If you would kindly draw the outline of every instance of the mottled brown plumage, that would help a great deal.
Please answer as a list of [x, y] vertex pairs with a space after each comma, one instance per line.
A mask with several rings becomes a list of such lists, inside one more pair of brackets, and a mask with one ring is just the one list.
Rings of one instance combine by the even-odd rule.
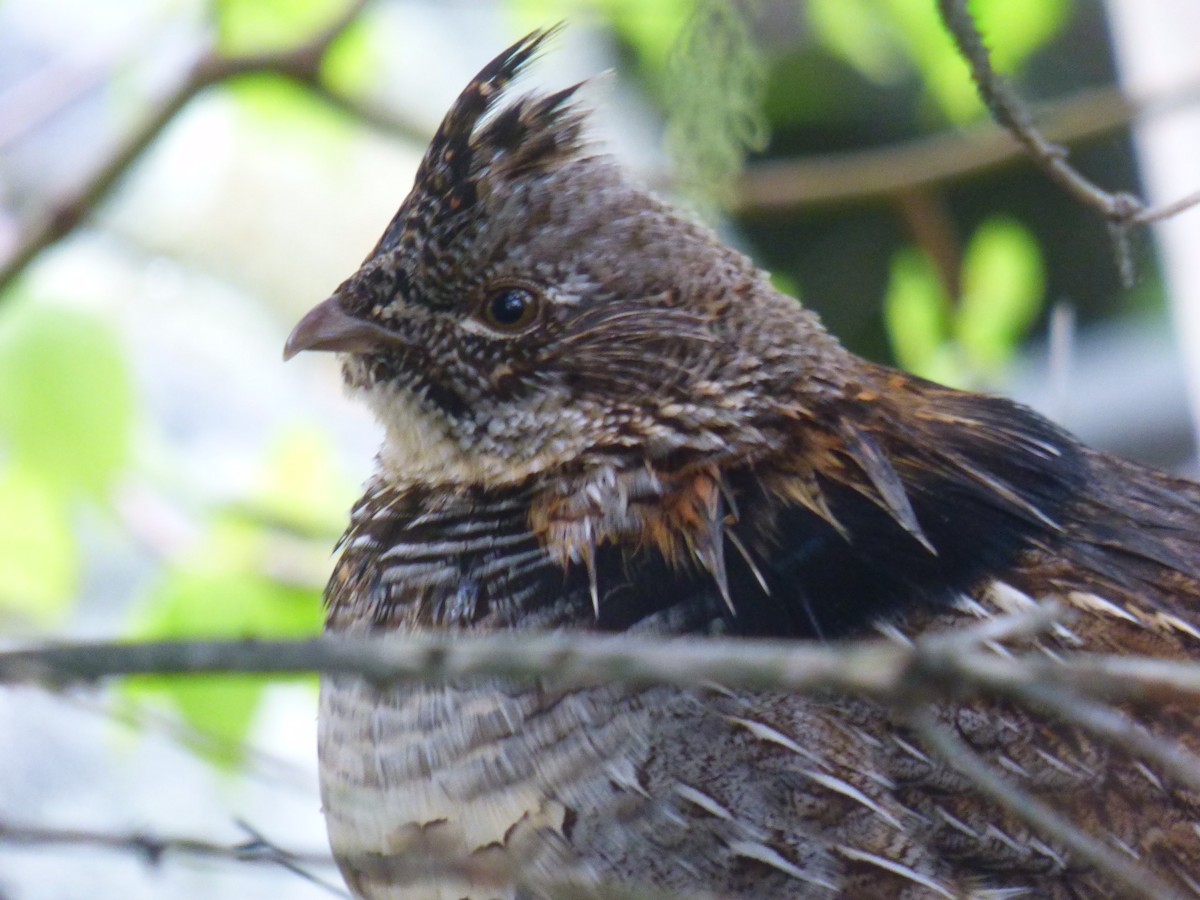
[[[328, 629], [341, 633], [558, 629], [839, 639], [880, 628], [894, 636], [963, 625], [1053, 595], [1080, 612], [1043, 646], [1193, 658], [1200, 649], [1200, 487], [1087, 449], [1051, 423], [1009, 400], [955, 391], [853, 357], [743, 256], [625, 180], [616, 166], [586, 145], [572, 92], [497, 102], [545, 37], [536, 33], [492, 61], [461, 95], [433, 140], [408, 198], [363, 266], [295, 329], [286, 350], [341, 350], [347, 384], [370, 404], [386, 431], [377, 473], [354, 512], [328, 592]], [[338, 675], [322, 683], [320, 738], [323, 796], [333, 849], [357, 897], [540, 897], [565, 880], [611, 897], [618, 887], [729, 897], [1104, 897], [1117, 891], [1067, 850], [992, 804], [884, 709], [866, 701], [711, 689], [572, 689], [489, 680], [393, 689]], [[976, 700], [939, 711], [972, 748], [1116, 851], [1134, 857], [1183, 894], [1200, 895], [1200, 800], [1152, 768], [1080, 732], [1011, 705]], [[1152, 730], [1198, 748], [1194, 710], [1136, 710]]]

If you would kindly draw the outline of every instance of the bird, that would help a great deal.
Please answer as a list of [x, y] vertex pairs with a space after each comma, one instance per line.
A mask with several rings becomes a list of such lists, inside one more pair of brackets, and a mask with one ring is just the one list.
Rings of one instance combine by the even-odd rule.
[[[850, 354], [800, 302], [779, 292], [748, 257], [632, 180], [590, 140], [578, 86], [517, 96], [510, 85], [542, 50], [554, 29], [530, 33], [487, 64], [459, 95], [432, 138], [407, 197], [362, 266], [296, 325], [283, 353], [337, 352], [348, 392], [368, 404], [384, 433], [376, 468], [350, 518], [326, 593], [326, 631], [342, 636], [533, 633], [762, 638], [836, 643], [865, 635], [900, 642], [971, 626], [1053, 598], [1073, 615], [1037, 642], [1045, 656], [1080, 650], [1193, 661], [1200, 653], [1200, 485], [1094, 450], [1014, 400], [945, 387]], [[888, 707], [868, 698], [703, 686], [564, 685], [487, 677], [393, 686], [338, 672], [321, 678], [318, 739], [322, 803], [332, 850], [355, 898], [709, 897], [750, 898], [1113, 898], [1130, 892], [1087, 858], [988, 797]], [[1146, 891], [1200, 897], [1200, 796], [1155, 765], [1052, 716], [1000, 698], [938, 700], [932, 713], [971, 751], [1147, 875]], [[1135, 709], [1140, 728], [1200, 750], [1200, 718], [1192, 708]]]

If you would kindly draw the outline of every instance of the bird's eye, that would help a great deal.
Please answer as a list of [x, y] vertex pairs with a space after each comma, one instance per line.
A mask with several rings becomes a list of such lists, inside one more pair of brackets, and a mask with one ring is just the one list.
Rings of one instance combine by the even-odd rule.
[[478, 314], [483, 323], [497, 331], [511, 334], [523, 330], [533, 323], [538, 313], [538, 300], [533, 291], [522, 287], [506, 286], [489, 293], [485, 298]]

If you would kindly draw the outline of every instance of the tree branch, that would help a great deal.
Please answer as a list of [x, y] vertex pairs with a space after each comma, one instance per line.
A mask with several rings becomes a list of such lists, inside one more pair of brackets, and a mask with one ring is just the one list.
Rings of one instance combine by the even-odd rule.
[[[792, 213], [799, 208], [890, 198], [907, 190], [948, 183], [1028, 158], [1025, 150], [1009, 131], [990, 121], [961, 130], [950, 131], [878, 148], [834, 154], [754, 163], [746, 168], [735, 193], [733, 212], [759, 217]], [[1070, 144], [1108, 134], [1141, 117], [1168, 111], [1196, 101], [1200, 94], [1200, 84], [1190, 84], [1164, 95], [1137, 101], [1128, 99], [1117, 86], [1089, 89], [1067, 99], [1038, 106], [1036, 117], [1050, 140]]]
[[312, 673], [353, 674], [383, 684], [485, 676], [521, 679], [550, 679], [562, 685], [581, 686], [618, 682], [631, 685], [669, 684], [688, 687], [716, 682], [731, 688], [796, 691], [835, 690], [895, 703], [959, 696], [963, 691], [1034, 702], [1037, 689], [1049, 684], [1103, 702], [1194, 701], [1200, 694], [1200, 663], [1081, 653], [1051, 659], [1038, 652], [1022, 655], [999, 655], [989, 647], [997, 642], [1025, 640], [1044, 632], [1065, 615], [1055, 604], [1045, 604], [1028, 611], [925, 637], [910, 644], [881, 639], [832, 644], [777, 640], [661, 638], [513, 632], [484, 635], [434, 633], [357, 638], [329, 635], [303, 640], [219, 640], [140, 642], [113, 641], [71, 643], [0, 651], [0, 683], [39, 683], [56, 688], [118, 676], [217, 673], [252, 673], [281, 676]]
[[[556, 878], [537, 875], [513, 866], [513, 858], [475, 855], [457, 856], [447, 853], [444, 846], [429, 846], [420, 833], [396, 839], [401, 846], [384, 858], [374, 853], [355, 861], [360, 869], [385, 866], [387, 875], [395, 884], [416, 885], [428, 879], [442, 877], [473, 880], [478, 884], [515, 885], [535, 889], [538, 896], [554, 897], [558, 900], [719, 900], [712, 894], [689, 894], [686, 899], [680, 893], [633, 884], [604, 882], [597, 884], [565, 876]], [[331, 854], [318, 852], [296, 853], [276, 846], [244, 822], [237, 823], [250, 836], [243, 843], [227, 844], [193, 838], [160, 836], [142, 832], [119, 833], [20, 825], [0, 821], [0, 844], [86, 848], [134, 854], [151, 866], [161, 865], [166, 857], [181, 856], [229, 862], [278, 865], [338, 897], [350, 897], [344, 889], [310, 873], [305, 867], [330, 867], [335, 864]]]
[[1113, 237], [1118, 266], [1123, 281], [1128, 287], [1133, 281], [1132, 258], [1128, 240], [1131, 229], [1135, 226], [1176, 214], [1200, 202], [1200, 191], [1157, 210], [1148, 208], [1138, 197], [1126, 192], [1110, 192], [1100, 187], [1083, 175], [1068, 162], [1065, 149], [1049, 140], [1037, 129], [1029, 112], [1011, 86], [992, 67], [988, 51], [964, 0], [937, 0], [944, 24], [954, 39], [963, 58], [967, 61], [980, 96], [996, 121], [1011, 133], [1049, 177], [1082, 203], [1098, 211], [1107, 219]]
[[604, 683], [693, 685], [714, 680], [735, 687], [798, 690], [832, 687], [873, 695], [888, 692], [914, 656], [911, 648], [883, 641], [867, 641], [836, 647], [777, 641], [668, 639], [592, 636], [567, 637], [551, 633], [489, 635], [435, 634], [356, 638], [329, 635], [303, 640], [231, 640], [75, 643], [0, 652], [0, 683], [36, 682], [55, 687], [119, 676], [155, 674], [246, 673], [289, 675], [313, 673], [355, 674], [380, 684], [484, 676], [526, 679], [543, 677], [574, 686]]
[[239, 826], [248, 833], [248, 840], [235, 844], [225, 844], [201, 839], [182, 837], [166, 837], [143, 832], [114, 833], [80, 829], [67, 829], [16, 824], [0, 820], [0, 843], [41, 847], [54, 846], [93, 848], [134, 854], [152, 866], [160, 865], [165, 857], [178, 855], [235, 862], [277, 865], [286, 869], [338, 896], [349, 897], [345, 891], [314, 876], [304, 866], [333, 867], [334, 861], [329, 852], [298, 853], [280, 848], [247, 824], [239, 822]]
[[[321, 60], [331, 45], [360, 15], [369, 0], [351, 0], [346, 9], [328, 26], [307, 42], [284, 50], [225, 57], [212, 48], [202, 53], [188, 69], [179, 83], [169, 90], [143, 124], [125, 137], [78, 188], [55, 199], [41, 217], [26, 225], [13, 250], [0, 266], [0, 294], [11, 284], [42, 251], [71, 233], [110, 193], [119, 180], [172, 120], [192, 99], [209, 87], [236, 77], [253, 73], [274, 72], [310, 86], [318, 85]], [[320, 95], [327, 100], [335, 96], [323, 86]], [[351, 101], [343, 101], [340, 105], [345, 108]]]

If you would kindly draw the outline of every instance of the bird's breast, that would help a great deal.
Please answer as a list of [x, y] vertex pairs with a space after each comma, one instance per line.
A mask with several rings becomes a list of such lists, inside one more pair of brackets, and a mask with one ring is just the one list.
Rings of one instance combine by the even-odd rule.
[[606, 770], [617, 771], [637, 746], [643, 718], [628, 705], [600, 704], [595, 692], [561, 693], [534, 688], [521, 690], [495, 682], [380, 689], [357, 679], [333, 677], [322, 683], [319, 745], [323, 801], [331, 843], [349, 883], [366, 898], [512, 896], [504, 885], [515, 883], [514, 860], [519, 860], [525, 877], [561, 876], [569, 864], [570, 800], [597, 803], [607, 791]]

